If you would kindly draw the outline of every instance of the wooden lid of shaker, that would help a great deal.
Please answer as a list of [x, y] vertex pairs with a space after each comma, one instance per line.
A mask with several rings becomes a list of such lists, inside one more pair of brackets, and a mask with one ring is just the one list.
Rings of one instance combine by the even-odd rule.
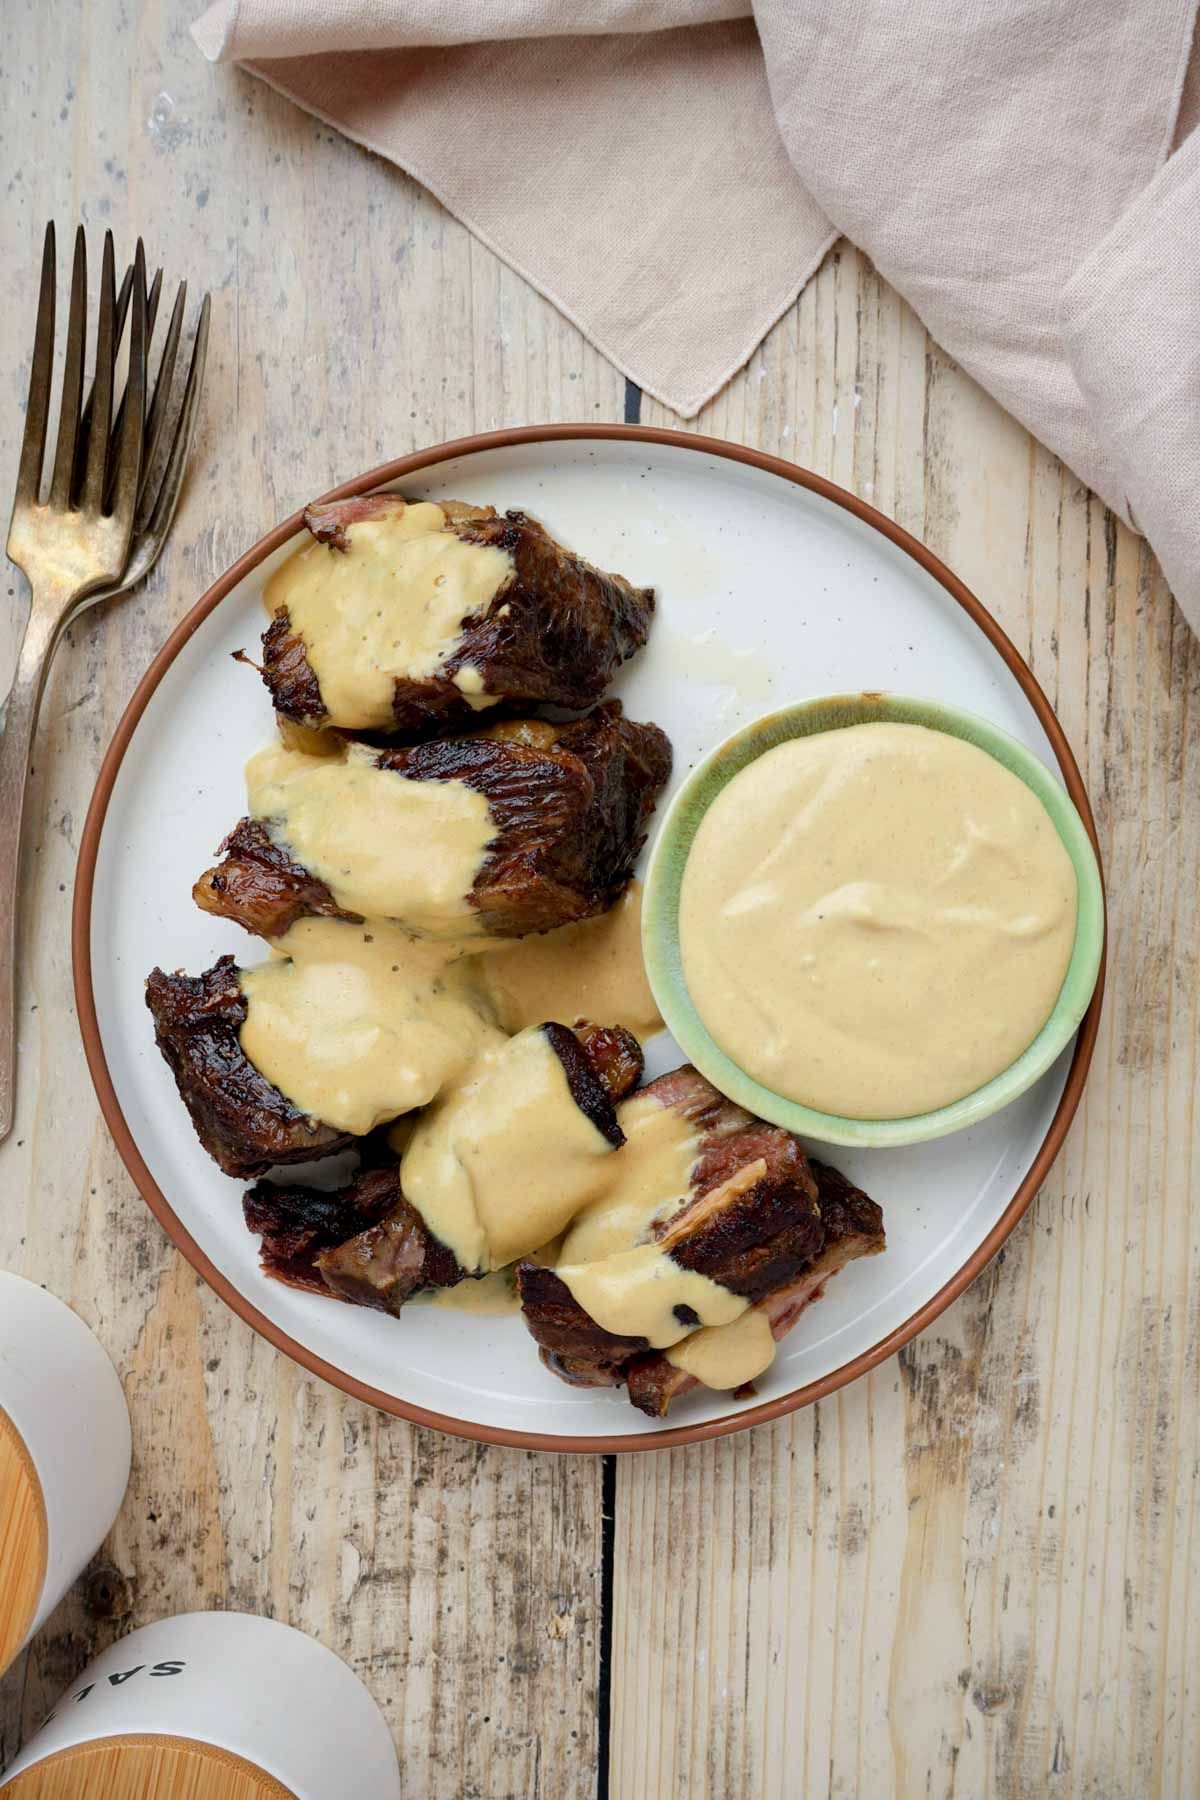
[[174, 1736], [140, 1734], [107, 1737], [62, 1749], [14, 1777], [2, 1790], [5, 1800], [296, 1800], [292, 1791], [245, 1759], [215, 1746]]
[[27, 1447], [6, 1413], [0, 1408], [0, 1675], [6, 1669], [24, 1640], [36, 1612], [46, 1577], [48, 1539], [45, 1509], [40, 1483]]

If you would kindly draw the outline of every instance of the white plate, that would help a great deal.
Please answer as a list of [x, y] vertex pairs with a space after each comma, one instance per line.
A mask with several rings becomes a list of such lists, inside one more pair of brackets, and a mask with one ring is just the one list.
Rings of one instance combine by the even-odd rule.
[[[139, 689], [105, 763], [85, 835], [76, 900], [76, 973], [81, 1022], [102, 1105], [131, 1173], [174, 1237], [240, 1313], [311, 1368], [388, 1409], [473, 1436], [572, 1449], [633, 1448], [718, 1434], [817, 1397], [881, 1359], [943, 1308], [1002, 1242], [1045, 1172], [1079, 1096], [1099, 1006], [1098, 991], [1065, 1096], [1070, 1054], [1018, 1102], [972, 1131], [902, 1151], [841, 1151], [834, 1160], [884, 1208], [887, 1253], [848, 1267], [784, 1341], [753, 1402], [700, 1392], [684, 1399], [665, 1433], [631, 1407], [621, 1392], [571, 1389], [543, 1368], [522, 1323], [414, 1305], [398, 1320], [291, 1289], [263, 1277], [241, 1215], [242, 1185], [220, 1174], [199, 1146], [154, 1039], [142, 982], [153, 964], [199, 972], [227, 950], [250, 962], [262, 953], [240, 930], [198, 911], [189, 889], [243, 809], [243, 763], [273, 728], [267, 690], [231, 653], [255, 648], [263, 624], [260, 588], [293, 539], [265, 554], [259, 545], [204, 600], [166, 646]], [[628, 428], [596, 427], [500, 434], [392, 464], [405, 494], [529, 509], [571, 548], [659, 593], [650, 644], [614, 685], [632, 718], [658, 721], [674, 742], [676, 782], [707, 748], [741, 724], [784, 702], [842, 690], [887, 687], [946, 700], [990, 718], [1067, 777], [1086, 820], [1091, 815], [1050, 708], [1005, 639], [931, 556], [869, 510], [812, 476], [728, 445]], [[683, 1060], [665, 1037], [650, 1048], [651, 1076]]]

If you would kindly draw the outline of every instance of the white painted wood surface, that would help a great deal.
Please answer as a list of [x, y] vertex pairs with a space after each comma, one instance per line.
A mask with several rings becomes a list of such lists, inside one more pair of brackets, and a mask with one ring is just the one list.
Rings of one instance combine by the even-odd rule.
[[[1200, 1791], [1200, 1111], [1197, 1100], [1200, 855], [1200, 656], [1148, 552], [930, 344], [917, 320], [859, 256], [843, 247], [697, 427], [791, 456], [866, 495], [942, 553], [1007, 625], [1057, 706], [1088, 780], [1104, 844], [1112, 903], [1109, 997], [1085, 1107], [1035, 1208], [984, 1278], [922, 1340], [857, 1386], [791, 1420], [714, 1446], [624, 1460], [616, 1468], [609, 1720], [601, 1731], [602, 1465], [464, 1446], [371, 1413], [306, 1376], [259, 1341], [194, 1278], [142, 1206], [99, 1122], [72, 1016], [67, 928], [75, 849], [99, 759], [137, 677], [172, 623], [266, 524], [348, 473], [428, 442], [505, 423], [621, 417], [624, 383], [579, 335], [409, 181], [246, 78], [202, 64], [185, 31], [198, 0], [8, 1], [0, 109], [3, 179], [0, 497], [12, 489], [43, 220], [113, 227], [123, 256], [140, 229], [153, 259], [215, 296], [209, 379], [195, 471], [169, 550], [144, 592], [81, 622], [58, 655], [39, 736], [27, 871], [19, 1128], [0, 1152], [0, 1261], [70, 1298], [119, 1362], [134, 1415], [135, 1477], [100, 1574], [76, 1590], [0, 1688], [0, 1763], [88, 1656], [130, 1622], [214, 1604], [271, 1612], [315, 1633], [352, 1663], [387, 1709], [413, 1796], [591, 1796], [604, 1772], [618, 1800], [680, 1796], [1191, 1796]], [[21, 594], [14, 574], [0, 608], [0, 664], [10, 660]]]

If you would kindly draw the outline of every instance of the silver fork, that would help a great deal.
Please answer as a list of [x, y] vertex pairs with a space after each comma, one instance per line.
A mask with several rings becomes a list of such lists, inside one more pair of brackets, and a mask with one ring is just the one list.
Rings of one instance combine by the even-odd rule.
[[[169, 445], [165, 436], [186, 300], [184, 283], [177, 294], [148, 413], [146, 408], [147, 354], [161, 287], [161, 270], [148, 297], [142, 241], [117, 297], [112, 234], [105, 235], [99, 305], [95, 375], [90, 395], [83, 401], [87, 281], [86, 245], [82, 226], [76, 233], [60, 415], [48, 498], [40, 501], [54, 350], [56, 246], [53, 224], [46, 229], [27, 414], [7, 551], [31, 583], [31, 605], [0, 737], [0, 1142], [11, 1133], [14, 1115], [17, 904], [23, 811], [32, 741], [49, 663], [62, 631], [85, 607], [127, 590], [148, 573], [163, 546], [178, 503], [196, 422], [207, 347], [210, 298], [204, 297], [188, 373]], [[127, 315], [130, 328], [128, 373], [123, 397], [113, 420], [115, 362]]]

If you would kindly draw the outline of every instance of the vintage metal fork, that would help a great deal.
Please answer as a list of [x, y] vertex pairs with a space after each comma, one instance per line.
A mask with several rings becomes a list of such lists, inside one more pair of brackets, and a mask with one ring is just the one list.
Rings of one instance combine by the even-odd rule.
[[[170, 405], [186, 297], [183, 283], [175, 302], [149, 410], [146, 406], [148, 349], [161, 287], [161, 270], [148, 297], [142, 241], [117, 297], [112, 233], [105, 236], [99, 303], [96, 362], [92, 393], [83, 401], [87, 298], [86, 245], [82, 226], [76, 234], [59, 423], [48, 498], [40, 501], [54, 350], [56, 245], [53, 224], [46, 230], [27, 414], [7, 551], [31, 583], [30, 611], [0, 735], [0, 1143], [11, 1131], [14, 1116], [17, 906], [23, 812], [32, 741], [49, 662], [63, 630], [85, 607], [122, 592], [146, 575], [161, 551], [178, 502], [194, 431], [207, 348], [209, 299], [203, 301], [183, 395], [176, 408]], [[127, 380], [114, 422], [113, 404], [116, 358], [128, 315], [130, 330]], [[173, 411], [175, 421], [169, 444], [164, 432]]]

